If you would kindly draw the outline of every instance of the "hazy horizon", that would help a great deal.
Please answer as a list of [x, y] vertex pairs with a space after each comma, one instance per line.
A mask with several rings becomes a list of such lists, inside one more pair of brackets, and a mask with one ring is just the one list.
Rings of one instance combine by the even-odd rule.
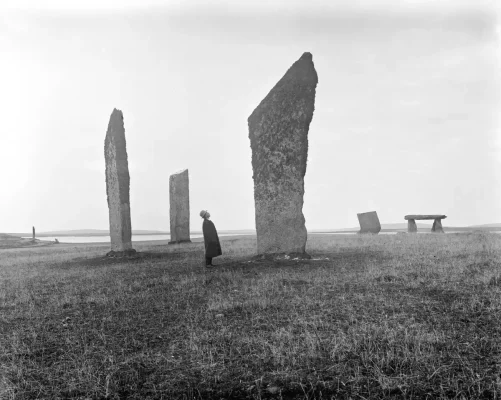
[[380, 221], [404, 222], [405, 214], [445, 214], [444, 227], [480, 225], [501, 221], [501, 137], [500, 132], [501, 78], [499, 5], [492, 1], [440, 0], [433, 3], [413, 0], [336, 1], [271, 1], [214, 2], [209, 6], [200, 1], [125, 0], [121, 2], [107, 0], [73, 1], [52, 0], [42, 3], [31, 1], [8, 1], [0, 6], [0, 52], [6, 56], [0, 65], [0, 106], [3, 114], [0, 123], [0, 167], [4, 190], [0, 199], [0, 232], [29, 232], [33, 224], [39, 232], [77, 229], [82, 226], [108, 230], [104, 153], [104, 139], [112, 108], [123, 110], [131, 181], [130, 186], [132, 230], [169, 230], [169, 174], [188, 167], [190, 178], [191, 230], [201, 229], [200, 209], [209, 209], [218, 230], [255, 229], [251, 152], [246, 118], [303, 52], [311, 51], [319, 80], [310, 132], [303, 212], [308, 230], [345, 228], [358, 225], [357, 213], [377, 210]]
[[[41, 231], [36, 230], [36, 235], [42, 234], [46, 235], [51, 234], [63, 233], [67, 234], [73, 232], [86, 232], [90, 234], [92, 232], [109, 232], [108, 228], [101, 229], [89, 228], [82, 228], [78, 229], [59, 230]], [[360, 226], [352, 226], [348, 227], [331, 227], [311, 229], [308, 232], [312, 233], [320, 231], [332, 231], [355, 230], [359, 230]], [[382, 230], [389, 229], [406, 229], [407, 225], [407, 222], [389, 222], [381, 222]], [[493, 228], [497, 227], [501, 228], [501, 223], [495, 223], [478, 225], [460, 226], [448, 226], [442, 222], [445, 229], [464, 228], [489, 227]], [[136, 234], [141, 234], [137, 232], [148, 232], [146, 234], [170, 234], [169, 230], [137, 229], [133, 229], [132, 232]], [[433, 221], [419, 221], [417, 224], [418, 229], [424, 229], [431, 228], [433, 224]], [[228, 232], [232, 231], [236, 232], [243, 231], [255, 231], [255, 228], [240, 229], [217, 229], [221, 232]], [[31, 237], [31, 231], [18, 231], [0, 232], [0, 233], [29, 235]], [[203, 230], [194, 228], [196, 229], [190, 229], [190, 233], [199, 233]], [[398, 228], [394, 227], [398, 225], [400, 226]]]

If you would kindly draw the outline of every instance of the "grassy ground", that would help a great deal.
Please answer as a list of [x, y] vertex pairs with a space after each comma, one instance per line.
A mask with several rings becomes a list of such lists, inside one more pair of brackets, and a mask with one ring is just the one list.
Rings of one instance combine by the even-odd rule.
[[171, 246], [148, 243], [135, 245], [144, 257], [129, 260], [103, 259], [108, 245], [66, 245], [0, 251], [0, 399], [127, 399], [197, 399], [244, 398], [320, 399], [337, 398], [369, 399], [378, 398], [501, 398], [501, 235], [480, 233], [435, 235], [386, 235], [372, 236], [310, 235], [307, 249], [313, 260], [258, 261], [251, 258], [255, 253], [255, 238], [225, 239], [222, 244], [225, 255], [214, 260], [219, 265], [207, 273], [202, 266], [203, 252], [201, 242], [185, 246]]

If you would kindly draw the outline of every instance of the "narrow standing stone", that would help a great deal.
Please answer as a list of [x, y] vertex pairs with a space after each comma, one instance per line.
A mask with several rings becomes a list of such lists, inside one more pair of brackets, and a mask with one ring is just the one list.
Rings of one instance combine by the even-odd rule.
[[33, 225], [32, 230], [32, 240], [35, 240], [35, 228]]
[[311, 54], [306, 51], [289, 69], [248, 118], [249, 136], [251, 142], [257, 239], [258, 254], [273, 253], [305, 253], [307, 234], [304, 217], [302, 212], [304, 191], [304, 178], [306, 170], [308, 146], [308, 129], [314, 113], [315, 92], [318, 81]]
[[190, 220], [189, 197], [189, 180], [188, 169], [187, 169], [171, 175], [169, 179], [170, 209], [170, 232], [171, 240], [168, 244], [172, 244], [186, 242], [191, 242], [190, 237]]
[[111, 245], [112, 252], [135, 252], [132, 248], [131, 236], [130, 200], [129, 199], [130, 182], [123, 117], [121, 110], [114, 109], [111, 115], [105, 140], [106, 183], [109, 214]]

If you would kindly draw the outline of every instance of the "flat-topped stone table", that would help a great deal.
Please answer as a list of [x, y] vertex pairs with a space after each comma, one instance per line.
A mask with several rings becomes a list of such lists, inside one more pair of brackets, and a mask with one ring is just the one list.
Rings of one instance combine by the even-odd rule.
[[416, 220], [435, 220], [432, 227], [431, 232], [438, 233], [444, 233], [442, 225], [441, 220], [448, 217], [445, 215], [407, 215], [403, 218], [408, 221], [408, 233], [416, 233], [417, 229]]

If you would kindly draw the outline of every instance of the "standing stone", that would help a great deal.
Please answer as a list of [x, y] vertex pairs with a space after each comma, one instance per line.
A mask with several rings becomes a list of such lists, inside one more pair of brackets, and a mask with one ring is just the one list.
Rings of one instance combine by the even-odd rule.
[[130, 253], [136, 252], [132, 249], [131, 236], [131, 226], [130, 209], [129, 190], [130, 182], [123, 117], [122, 111], [114, 109], [111, 115], [105, 140], [106, 185], [109, 211], [110, 234], [111, 240], [111, 253]]
[[252, 152], [252, 158], [257, 239], [257, 254], [274, 253], [298, 253], [305, 254], [307, 235], [303, 213], [304, 178], [306, 170], [308, 147], [308, 129], [314, 113], [315, 92], [318, 81], [311, 54], [306, 51], [289, 69], [248, 118], [249, 134]]
[[415, 220], [416, 219], [408, 219], [408, 232], [411, 233], [417, 233], [417, 226]]
[[33, 225], [32, 230], [32, 240], [35, 240], [35, 228]]
[[168, 244], [172, 244], [186, 242], [191, 242], [190, 237], [190, 220], [189, 197], [189, 180], [188, 169], [170, 175], [169, 182], [170, 206], [170, 232], [171, 240]]
[[440, 218], [436, 218], [433, 223], [431, 231], [437, 233], [444, 233], [444, 231], [442, 226], [441, 219]]
[[374, 233], [376, 234], [380, 232], [381, 228], [380, 222], [376, 210], [371, 212], [361, 213], [357, 214], [360, 226], [360, 230], [359, 233]]

